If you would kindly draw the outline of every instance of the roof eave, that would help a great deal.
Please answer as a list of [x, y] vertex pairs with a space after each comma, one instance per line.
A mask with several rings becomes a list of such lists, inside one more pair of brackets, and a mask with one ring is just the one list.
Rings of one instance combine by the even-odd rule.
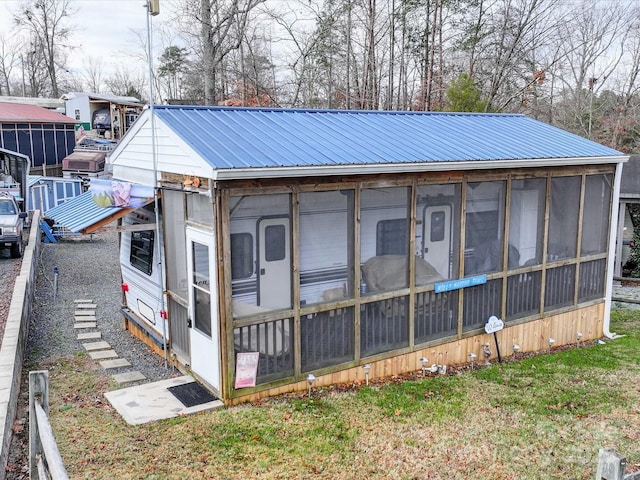
[[214, 169], [212, 179], [219, 181], [266, 178], [347, 175], [369, 175], [385, 173], [411, 173], [426, 172], [479, 170], [521, 168], [610, 164], [625, 163], [630, 157], [626, 155], [611, 156], [559, 158], [521, 159], [475, 161], [446, 161], [403, 163], [332, 165], [287, 167], [263, 167], [220, 169]]

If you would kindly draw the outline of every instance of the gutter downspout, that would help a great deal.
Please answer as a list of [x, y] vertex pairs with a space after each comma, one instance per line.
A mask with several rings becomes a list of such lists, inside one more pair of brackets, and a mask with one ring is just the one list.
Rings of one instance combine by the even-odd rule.
[[616, 258], [612, 251], [616, 244], [617, 236], [617, 220], [619, 212], [619, 204], [623, 163], [621, 162], [616, 165], [614, 181], [614, 189], [612, 202], [609, 238], [609, 253], [607, 265], [606, 290], [605, 295], [605, 307], [603, 323], [603, 335], [610, 339], [621, 337], [610, 331], [610, 314], [612, 302], [613, 282], [614, 271]]

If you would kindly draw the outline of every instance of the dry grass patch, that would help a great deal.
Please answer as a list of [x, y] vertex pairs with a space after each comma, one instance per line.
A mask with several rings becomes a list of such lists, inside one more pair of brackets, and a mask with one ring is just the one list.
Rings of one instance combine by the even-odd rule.
[[457, 374], [358, 388], [344, 392], [323, 390], [310, 400], [303, 395], [272, 399], [257, 405], [246, 405], [136, 426], [127, 425], [104, 399], [104, 392], [114, 388], [105, 373], [84, 357], [61, 358], [44, 368], [50, 368], [52, 424], [71, 478], [116, 479], [399, 479], [584, 479], [594, 477], [598, 448], [612, 448], [627, 456], [630, 464], [640, 463], [640, 436], [638, 429], [640, 318], [637, 313], [617, 314], [615, 328], [629, 335], [606, 344], [572, 348], [471, 371], [462, 369]]

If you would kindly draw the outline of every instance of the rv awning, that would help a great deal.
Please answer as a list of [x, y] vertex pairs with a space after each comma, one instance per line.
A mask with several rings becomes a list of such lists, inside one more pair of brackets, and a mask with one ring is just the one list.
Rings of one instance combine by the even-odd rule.
[[71, 232], [87, 234], [92, 233], [104, 226], [124, 216], [135, 209], [114, 207], [108, 208], [100, 207], [94, 203], [92, 192], [85, 192], [45, 212], [44, 217], [52, 219], [57, 224], [68, 229]]

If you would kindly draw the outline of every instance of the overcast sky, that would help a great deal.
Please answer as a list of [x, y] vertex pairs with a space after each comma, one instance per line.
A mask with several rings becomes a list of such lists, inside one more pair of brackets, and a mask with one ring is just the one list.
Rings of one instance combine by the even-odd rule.
[[[132, 30], [139, 32], [142, 37], [146, 40], [146, 9], [144, 0], [71, 0], [72, 7], [78, 11], [69, 19], [68, 24], [73, 24], [75, 31], [71, 41], [77, 48], [69, 59], [69, 66], [72, 71], [82, 71], [83, 57], [99, 57], [107, 70], [126, 59], [124, 52], [133, 48], [139, 53], [142, 47]], [[15, 27], [12, 23], [12, 13], [24, 2], [17, 0], [0, 0], [0, 33], [11, 39]], [[161, 20], [163, 10], [168, 7], [168, 1], [161, 0], [161, 15], [154, 17], [154, 25]]]

